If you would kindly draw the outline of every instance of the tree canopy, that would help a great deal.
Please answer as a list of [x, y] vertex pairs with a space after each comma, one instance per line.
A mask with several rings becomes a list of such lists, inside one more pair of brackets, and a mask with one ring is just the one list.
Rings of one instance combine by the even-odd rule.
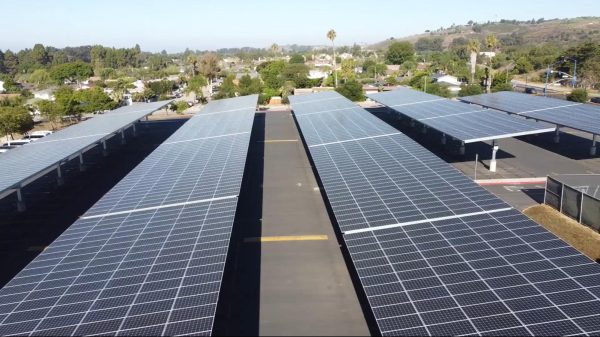
[[12, 137], [14, 133], [18, 133], [23, 134], [33, 129], [34, 124], [33, 120], [31, 116], [25, 107], [21, 106], [0, 106], [0, 132], [5, 135], [9, 135]]
[[386, 60], [388, 64], [399, 65], [403, 64], [404, 62], [411, 61], [414, 59], [415, 50], [413, 46], [410, 42], [393, 42], [389, 47], [385, 55]]

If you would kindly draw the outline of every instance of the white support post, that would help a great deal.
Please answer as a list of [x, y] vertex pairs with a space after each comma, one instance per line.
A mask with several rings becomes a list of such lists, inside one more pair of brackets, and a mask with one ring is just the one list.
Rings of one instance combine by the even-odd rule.
[[597, 153], [597, 146], [596, 148], [597, 140], [597, 135], [594, 134], [593, 137], [592, 141], [592, 145], [590, 149], [590, 154], [591, 156], [595, 156]]
[[425, 125], [423, 125], [422, 132], [422, 134], [427, 134], [427, 126]]
[[464, 156], [466, 152], [465, 143], [466, 142], [461, 142], [460, 148], [459, 149], [459, 153], [462, 157], [463, 154]]
[[20, 187], [16, 189], [17, 197], [18, 198], [17, 207], [18, 212], [25, 212], [26, 210], [26, 205], [23, 199], [21, 187]]
[[137, 137], [137, 131], [136, 124], [134, 124], [132, 125], [133, 137]]
[[554, 142], [555, 144], [559, 144], [560, 142], [560, 126], [557, 126], [556, 129], [554, 138]]
[[125, 131], [123, 128], [120, 132], [121, 136], [121, 143], [122, 145], [126, 144]]
[[103, 140], [102, 143], [102, 150], [103, 156], [108, 156], [108, 151], [107, 147], [106, 140]]
[[80, 153], [79, 156], [79, 166], [80, 172], [84, 172], [86, 171], [86, 167], [84, 162], [83, 153]]
[[496, 140], [493, 140], [492, 143], [492, 158], [490, 162], [490, 172], [496, 172], [497, 170], [497, 163], [496, 156], [499, 149], [499, 147], [497, 144]]
[[62, 174], [62, 170], [60, 164], [61, 163], [59, 163], [56, 170], [57, 172], [57, 185], [60, 186], [64, 185], [64, 179]]
[[446, 134], [442, 134], [441, 143], [442, 145], [446, 145], [447, 143], [447, 139]]

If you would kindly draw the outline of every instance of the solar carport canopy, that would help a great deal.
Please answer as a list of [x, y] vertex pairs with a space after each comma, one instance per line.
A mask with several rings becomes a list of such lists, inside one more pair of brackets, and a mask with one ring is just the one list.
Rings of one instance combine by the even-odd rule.
[[474, 106], [465, 106], [465, 104], [436, 96], [405, 88], [401, 88], [393, 91], [372, 94], [368, 97], [407, 117], [463, 142], [470, 143], [489, 140], [493, 140], [554, 131], [554, 127], [545, 123], [536, 122], [514, 117], [501, 112]]
[[0, 160], [0, 195], [13, 188], [18, 188], [21, 183], [36, 175], [57, 165], [68, 158], [85, 150], [152, 113], [167, 105], [171, 101], [162, 101], [153, 103], [144, 103], [123, 107], [72, 126], [23, 146], [11, 150], [1, 155]]
[[324, 93], [290, 98], [293, 110], [336, 220], [381, 334], [386, 336], [459, 335], [567, 335], [598, 334], [600, 330], [600, 267], [534, 222], [476, 184], [471, 180], [403, 134], [395, 130], [363, 109], [351, 108], [352, 103], [335, 93]]
[[524, 94], [513, 92], [500, 92], [496, 93], [465, 97], [461, 98], [462, 101], [511, 113], [520, 115], [554, 124], [559, 126], [563, 126], [597, 135], [600, 135], [600, 106], [571, 102], [558, 99]]
[[211, 103], [179, 129], [58, 238], [0, 291], [0, 335], [207, 335], [211, 334], [241, 184], [258, 96], [254, 95]]

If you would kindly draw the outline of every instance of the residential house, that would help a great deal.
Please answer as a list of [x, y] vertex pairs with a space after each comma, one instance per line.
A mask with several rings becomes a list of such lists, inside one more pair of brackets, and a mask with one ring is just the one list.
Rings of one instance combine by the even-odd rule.
[[483, 56], [487, 57], [487, 58], [491, 59], [495, 57], [496, 57], [496, 53], [494, 52], [480, 52], [480, 55]]
[[433, 81], [441, 85], [446, 87], [453, 93], [457, 93], [461, 90], [461, 86], [463, 83], [459, 81], [457, 77], [449, 75], [442, 73], [438, 73], [431, 76], [433, 77]]
[[343, 53], [338, 56], [343, 60], [346, 60], [354, 58], [353, 57], [353, 55], [349, 53]]
[[49, 89], [44, 89], [46, 90], [42, 90], [34, 92], [33, 91], [34, 98], [37, 99], [43, 100], [54, 101], [55, 100], [54, 91], [55, 90]]
[[327, 78], [329, 74], [329, 73], [324, 71], [318, 70], [309, 70], [309, 73], [308, 78], [311, 79], [320, 79]]
[[6, 91], [4, 87], [4, 83], [5, 83], [4, 81], [0, 81], [0, 93], [2, 93]]

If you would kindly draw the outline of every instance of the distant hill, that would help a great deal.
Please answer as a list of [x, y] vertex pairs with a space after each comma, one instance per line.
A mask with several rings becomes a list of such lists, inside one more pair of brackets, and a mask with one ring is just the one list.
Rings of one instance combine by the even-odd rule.
[[503, 20], [499, 22], [477, 23], [470, 25], [458, 25], [447, 28], [442, 28], [422, 34], [399, 38], [394, 38], [371, 45], [369, 49], [386, 49], [393, 41], [408, 41], [415, 43], [421, 38], [442, 38], [444, 47], [448, 46], [454, 39], [459, 38], [471, 39], [476, 38], [483, 40], [485, 36], [491, 33], [495, 34], [501, 42], [501, 46], [515, 46], [532, 45], [547, 42], [559, 43], [565, 46], [575, 45], [584, 41], [600, 42], [600, 17], [581, 17], [571, 19], [533, 20], [529, 21]]

